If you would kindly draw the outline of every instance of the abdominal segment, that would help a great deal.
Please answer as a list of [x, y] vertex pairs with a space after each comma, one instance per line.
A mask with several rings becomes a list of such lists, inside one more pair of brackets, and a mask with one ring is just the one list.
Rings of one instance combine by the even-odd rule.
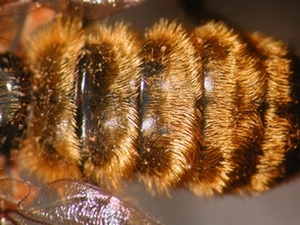
[[[119, 23], [111, 27], [101, 24], [88, 26], [81, 28], [78, 22], [58, 17], [52, 24], [40, 31], [30, 40], [27, 55], [27, 62], [32, 72], [32, 91], [33, 99], [30, 105], [32, 112], [28, 118], [28, 127], [21, 151], [25, 159], [24, 164], [32, 173], [37, 173], [47, 181], [69, 177], [84, 179], [106, 187], [118, 188], [122, 180], [140, 179], [151, 191], [168, 192], [171, 188], [184, 187], [198, 195], [208, 195], [232, 192], [248, 192], [253, 193], [265, 191], [277, 183], [293, 174], [299, 167], [298, 127], [299, 105], [296, 90], [299, 85], [292, 71], [286, 48], [282, 43], [256, 33], [252, 34], [239, 33], [222, 23], [209, 22], [188, 33], [180, 25], [162, 20], [146, 31], [143, 38], [131, 30], [127, 24]], [[43, 170], [38, 170], [41, 163]]]

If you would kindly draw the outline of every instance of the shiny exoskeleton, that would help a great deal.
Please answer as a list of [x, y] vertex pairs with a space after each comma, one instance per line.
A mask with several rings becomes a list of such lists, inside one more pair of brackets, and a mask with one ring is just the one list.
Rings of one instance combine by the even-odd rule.
[[20, 58], [10, 53], [6, 53], [1, 55], [0, 60], [0, 103], [1, 101], [0, 110], [0, 137], [1, 141], [0, 144], [1, 152], [7, 156], [10, 154], [10, 149], [17, 148], [17, 144], [16, 140], [20, 137], [25, 127], [25, 120], [28, 103], [30, 102], [30, 95], [29, 93], [31, 85], [29, 78], [29, 73], [24, 66]]

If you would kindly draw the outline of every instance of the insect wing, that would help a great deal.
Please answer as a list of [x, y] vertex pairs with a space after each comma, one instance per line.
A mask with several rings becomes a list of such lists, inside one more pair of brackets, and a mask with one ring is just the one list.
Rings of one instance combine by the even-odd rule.
[[62, 12], [65, 14], [70, 14], [74, 16], [81, 17], [89, 19], [98, 19], [103, 18], [110, 15], [114, 13], [130, 7], [135, 6], [146, 1], [147, 0], [102, 0], [100, 1], [88, 0], [40, 0], [38, 1], [42, 3], [58, 12]]
[[129, 204], [124, 202], [92, 185], [78, 181], [68, 180], [59, 180], [42, 187], [22, 201], [20, 205], [19, 212], [25, 217], [43, 224], [96, 224], [156, 224], [160, 224]]
[[30, 0], [23, 1], [5, 1], [0, 3], [0, 52], [9, 49], [16, 49], [22, 32], [26, 16], [28, 15], [28, 13], [38, 9], [43, 5], [36, 3], [34, 3]]
[[0, 180], [0, 224], [6, 225], [11, 224], [35, 224], [25, 218], [17, 212], [18, 206], [19, 203], [28, 196], [33, 189], [33, 188], [30, 184], [23, 181], [11, 179], [4, 179]]

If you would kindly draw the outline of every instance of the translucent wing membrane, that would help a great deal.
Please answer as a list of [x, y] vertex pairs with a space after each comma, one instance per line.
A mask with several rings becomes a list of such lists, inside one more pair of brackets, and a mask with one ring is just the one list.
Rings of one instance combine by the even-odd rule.
[[28, 183], [23, 181], [11, 179], [4, 179], [0, 180], [0, 220], [1, 224], [29, 224], [30, 221], [25, 218], [18, 213], [18, 209], [19, 205], [20, 202], [28, 197], [33, 190], [33, 186], [32, 186]]
[[[89, 1], [81, 0], [37, 0], [39, 1], [31, 0], [6, 0], [0, 2], [0, 52], [8, 49], [12, 50], [16, 50], [21, 39], [21, 36], [23, 36], [40, 25], [40, 23], [49, 21], [53, 16], [49, 9], [50, 8], [57, 12], [61, 12], [67, 15], [79, 17], [87, 19], [100, 19], [108, 16], [114, 13], [140, 4], [146, 1], [146, 0], [88, 0]], [[34, 12], [37, 11], [36, 15], [29, 19], [26, 19], [30, 12]]]
[[35, 191], [33, 186], [23, 181], [7, 179], [0, 180], [1, 219], [7, 224], [89, 224], [97, 225], [114, 224], [161, 224], [131, 205], [94, 186], [83, 182], [71, 180], [61, 180], [45, 185]]
[[84, 18], [91, 19], [97, 19], [105, 17], [110, 15], [116, 12], [139, 4], [147, 0], [89, 0], [40, 0], [40, 2], [52, 8], [57, 11], [62, 12], [73, 15], [80, 16]]
[[23, 1], [3, 1], [3, 3], [0, 3], [0, 51], [3, 51], [3, 49], [9, 49], [13, 50], [17, 47], [26, 17], [30, 11], [35, 10], [41, 7], [41, 5], [37, 3], [34, 3], [30, 0]]

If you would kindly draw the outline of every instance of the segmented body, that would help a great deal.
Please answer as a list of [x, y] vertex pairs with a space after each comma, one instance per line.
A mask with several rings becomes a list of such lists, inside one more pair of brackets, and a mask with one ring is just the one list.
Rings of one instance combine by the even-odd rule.
[[298, 79], [291, 69], [291, 62], [288, 58], [286, 47], [282, 43], [259, 34], [243, 34], [229, 28], [223, 23], [209, 22], [188, 33], [179, 25], [162, 20], [145, 32], [144, 38], [141, 38], [126, 25], [121, 23], [111, 27], [99, 24], [85, 27], [76, 19], [59, 18], [52, 23], [43, 28], [29, 40], [25, 55], [25, 60], [31, 72], [32, 91], [26, 123], [27, 127], [19, 146], [23, 167], [36, 174], [47, 182], [63, 178], [73, 178], [91, 180], [101, 185], [117, 188], [121, 180], [139, 177], [150, 190], [167, 191], [171, 188], [184, 187], [199, 195], [208, 195], [242, 191], [253, 192], [262, 192], [295, 172], [299, 167], [298, 128], [299, 105], [297, 91]]

